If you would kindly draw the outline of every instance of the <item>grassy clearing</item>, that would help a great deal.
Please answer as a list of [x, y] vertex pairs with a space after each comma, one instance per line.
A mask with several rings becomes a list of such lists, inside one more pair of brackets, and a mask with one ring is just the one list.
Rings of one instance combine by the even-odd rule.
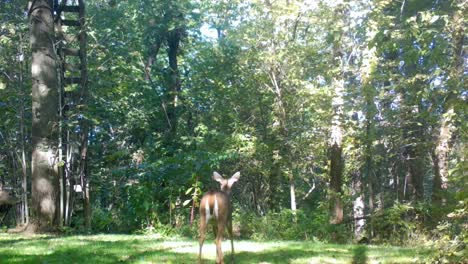
[[[196, 263], [198, 251], [198, 242], [194, 240], [180, 239], [164, 239], [156, 235], [107, 235], [71, 236], [59, 237], [43, 235], [31, 236], [0, 234], [0, 263], [117, 263], [121, 262], [128, 263]], [[429, 254], [428, 250], [417, 248], [409, 248], [357, 245], [339, 245], [314, 242], [281, 241], [271, 242], [258, 242], [257, 241], [235, 241], [236, 263], [291, 263], [296, 264], [329, 263], [420, 263]], [[205, 262], [214, 264], [215, 254], [215, 249], [213, 240], [207, 240], [203, 249]], [[229, 264], [230, 244], [225, 241], [222, 248], [225, 253], [225, 259]]]

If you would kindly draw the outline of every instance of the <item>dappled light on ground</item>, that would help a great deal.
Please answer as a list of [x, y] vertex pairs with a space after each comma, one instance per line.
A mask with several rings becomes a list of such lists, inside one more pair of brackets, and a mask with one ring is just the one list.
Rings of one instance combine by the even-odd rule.
[[[83, 263], [115, 263], [119, 262], [132, 263], [195, 263], [198, 255], [198, 244], [197, 240], [177, 239], [169, 239], [156, 235], [86, 235], [58, 237], [41, 235], [35, 236], [27, 236], [4, 234], [0, 234], [0, 257], [1, 263]], [[251, 263], [274, 264], [286, 263], [301, 264], [328, 263], [339, 264], [350, 263], [354, 264], [365, 263], [418, 263], [429, 252], [420, 249], [377, 246], [351, 245], [338, 245], [313, 242], [278, 241], [273, 242], [235, 241], [235, 257], [236, 263]], [[207, 240], [203, 249], [203, 257], [207, 264], [215, 261], [215, 248], [213, 240]], [[230, 243], [223, 241], [223, 251], [227, 260], [230, 256]]]

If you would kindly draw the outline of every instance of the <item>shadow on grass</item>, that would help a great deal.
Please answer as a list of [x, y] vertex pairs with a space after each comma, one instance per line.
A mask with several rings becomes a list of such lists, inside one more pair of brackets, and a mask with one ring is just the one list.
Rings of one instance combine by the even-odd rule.
[[33, 240], [36, 241], [46, 241], [55, 239], [57, 238], [52, 236], [36, 237], [26, 237], [12, 236], [14, 237], [10, 237], [7, 239], [0, 239], [0, 248], [5, 247], [12, 246], [17, 243], [29, 242]]
[[[17, 243], [19, 239], [13, 239], [10, 241], [3, 241], [3, 245], [7, 248], [0, 248], [0, 263], [50, 263], [145, 263], [149, 262], [156, 263], [196, 263], [198, 258], [198, 252], [192, 252], [182, 253], [173, 251], [177, 248], [190, 247], [198, 248], [196, 242], [185, 242], [173, 244], [162, 241], [130, 240], [123, 241], [95, 240], [83, 237], [75, 240], [56, 240], [51, 243], [34, 240], [22, 239], [23, 244]], [[256, 252], [243, 251], [235, 253], [235, 263], [260, 263], [264, 262], [273, 264], [287, 263], [300, 258], [310, 258], [319, 255], [334, 258], [346, 258], [346, 252], [320, 251], [299, 247], [279, 247]], [[231, 251], [226, 251], [224, 255], [225, 262], [230, 264], [231, 256]], [[214, 260], [205, 258], [203, 263], [214, 263]]]
[[[144, 262], [167, 263], [195, 263], [198, 255], [189, 253], [180, 253], [172, 252], [170, 247], [165, 247], [159, 249], [148, 247], [148, 243], [156, 243], [157, 246], [160, 241], [151, 242], [140, 240], [116, 241], [106, 241], [82, 239], [78, 241], [62, 241], [62, 244], [52, 245], [37, 245], [36, 241], [30, 243], [20, 244], [15, 244], [16, 240], [10, 241], [2, 241], [4, 246], [9, 247], [11, 250], [0, 249], [0, 263], [100, 263], [127, 263]], [[184, 247], [184, 245], [178, 245], [177, 248]], [[32, 252], [28, 250], [32, 248]], [[23, 242], [29, 239], [24, 239]]]
[[[294, 261], [302, 259], [303, 260], [311, 259], [315, 257], [319, 258], [332, 259], [346, 259], [350, 255], [345, 251], [341, 252], [335, 251], [325, 251], [310, 249], [300, 248], [296, 248], [283, 247], [259, 252], [249, 252], [245, 251], [236, 253], [235, 256], [235, 263], [266, 263], [277, 264], [290, 263]], [[225, 257], [225, 261], [230, 260], [230, 251]], [[312, 263], [311, 261], [306, 263]]]
[[[49, 263], [137, 263], [196, 263], [198, 258], [198, 241], [167, 240], [142, 236], [131, 236], [95, 235], [93, 236], [47, 237], [0, 237], [0, 263]], [[239, 241], [236, 245], [235, 264], [252, 263], [267, 263], [271, 264], [290, 263], [342, 263], [365, 264], [372, 260], [369, 256], [376, 256], [381, 263], [411, 263], [403, 257], [412, 256], [416, 253], [413, 249], [397, 248], [371, 248], [364, 245], [338, 245], [302, 242], [281, 242], [265, 243], [246, 241]], [[209, 250], [204, 251], [204, 263], [214, 263], [214, 246]], [[230, 263], [232, 253], [228, 250], [223, 252], [226, 263]]]
[[367, 248], [368, 247], [360, 245], [362, 246], [356, 246], [353, 250], [353, 259], [352, 263], [355, 264], [365, 264], [368, 262], [367, 257]]

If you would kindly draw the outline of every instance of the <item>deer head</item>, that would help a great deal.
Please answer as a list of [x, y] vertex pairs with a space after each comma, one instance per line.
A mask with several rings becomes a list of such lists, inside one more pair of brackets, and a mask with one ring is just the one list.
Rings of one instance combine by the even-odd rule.
[[219, 173], [215, 172], [213, 174], [213, 180], [217, 181], [220, 185], [220, 189], [222, 192], [226, 192], [229, 195], [231, 191], [232, 185], [239, 180], [240, 174], [240, 172], [236, 172], [232, 177], [228, 179], [224, 179]]
[[206, 232], [206, 228], [209, 223], [213, 223], [213, 228], [216, 238], [215, 242], [216, 244], [216, 263], [224, 263], [223, 256], [221, 249], [221, 243], [226, 226], [231, 240], [231, 258], [233, 262], [234, 250], [232, 231], [232, 208], [230, 198], [231, 189], [233, 184], [239, 180], [240, 172], [236, 172], [231, 178], [227, 179], [223, 178], [219, 173], [215, 172], [213, 174], [213, 179], [219, 183], [221, 191], [210, 191], [204, 194], [200, 202], [200, 224], [199, 231], [200, 235], [199, 242], [200, 247], [199, 250], [199, 263], [201, 263], [202, 253], [202, 248], [205, 238]]

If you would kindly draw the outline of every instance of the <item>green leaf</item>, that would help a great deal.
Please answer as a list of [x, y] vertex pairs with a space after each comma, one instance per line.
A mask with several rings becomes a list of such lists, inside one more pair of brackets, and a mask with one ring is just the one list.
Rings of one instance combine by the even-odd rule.
[[146, 199], [143, 203], [143, 206], [145, 210], [148, 210], [150, 208], [150, 204]]
[[194, 187], [190, 187], [189, 190], [188, 188], [185, 194], [187, 195], [192, 191]]
[[191, 199], [187, 199], [189, 200], [185, 200], [183, 203], [183, 206], [185, 206], [191, 202]]
[[431, 17], [430, 22], [431, 24], [437, 21], [440, 17], [441, 16], [435, 15]]

